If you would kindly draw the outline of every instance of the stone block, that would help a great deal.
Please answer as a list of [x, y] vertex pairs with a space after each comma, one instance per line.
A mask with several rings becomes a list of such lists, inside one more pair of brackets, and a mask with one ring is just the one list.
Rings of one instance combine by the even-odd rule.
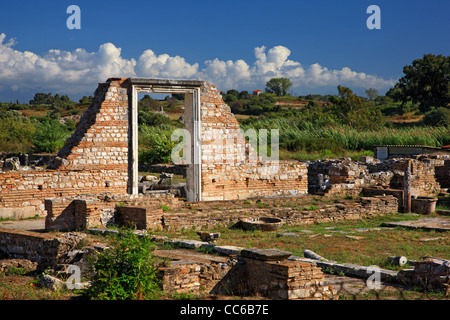
[[251, 248], [249, 249], [243, 249], [240, 253], [241, 256], [247, 258], [258, 260], [267, 261], [280, 261], [284, 260], [288, 258], [293, 254], [289, 252], [276, 249], [265, 249]]
[[214, 246], [213, 249], [213, 251], [223, 255], [235, 255], [239, 254], [240, 251], [244, 249], [243, 248], [234, 246]]

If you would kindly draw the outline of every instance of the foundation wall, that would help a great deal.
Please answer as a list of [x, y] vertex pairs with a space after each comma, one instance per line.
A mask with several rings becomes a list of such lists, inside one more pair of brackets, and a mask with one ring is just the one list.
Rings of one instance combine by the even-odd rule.
[[38, 263], [38, 266], [44, 268], [50, 266], [54, 266], [58, 263], [58, 259], [64, 254], [72, 249], [81, 241], [83, 237], [75, 234], [67, 234], [57, 237], [50, 234], [0, 228], [0, 257], [2, 256], [11, 259], [26, 259]]
[[311, 299], [324, 300], [333, 299], [333, 294], [329, 286], [323, 285], [324, 275], [321, 269], [315, 265], [306, 262], [282, 260], [283, 261], [263, 261], [237, 256], [238, 261], [222, 280], [215, 287], [212, 292], [220, 294], [263, 297], [276, 300]]
[[[126, 224], [126, 219], [142, 227], [142, 229], [159, 230], [165, 229], [172, 230], [194, 230], [210, 229], [219, 226], [224, 226], [229, 227], [239, 223], [240, 218], [249, 216], [254, 217], [274, 217], [283, 219], [284, 223], [290, 225], [303, 225], [352, 219], [359, 219], [371, 216], [388, 214], [398, 212], [398, 202], [397, 198], [391, 195], [382, 195], [373, 197], [363, 197], [359, 200], [349, 201], [317, 207], [315, 210], [304, 210], [297, 208], [293, 208], [281, 207], [265, 209], [261, 208], [255, 209], [247, 209], [213, 210], [215, 202], [210, 203], [210, 208], [204, 212], [182, 211], [173, 210], [166, 212], [159, 209], [146, 208], [141, 206], [137, 207], [127, 206], [119, 208], [122, 221], [121, 223]], [[268, 199], [263, 201], [277, 201], [281, 198], [276, 199]], [[222, 206], [223, 202], [218, 201], [216, 206]]]

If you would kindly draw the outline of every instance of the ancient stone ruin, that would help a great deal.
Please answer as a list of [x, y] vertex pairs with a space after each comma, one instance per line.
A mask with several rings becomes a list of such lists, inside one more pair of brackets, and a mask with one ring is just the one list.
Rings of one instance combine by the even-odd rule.
[[[5, 170], [0, 175], [0, 217], [12, 217], [17, 218], [48, 214], [49, 228], [53, 227], [50, 220], [55, 218], [55, 211], [47, 206], [45, 200], [68, 204], [72, 202], [68, 199], [99, 198], [104, 200], [132, 198], [139, 194], [138, 157], [137, 93], [142, 92], [185, 93], [185, 112], [183, 117], [188, 134], [185, 143], [190, 157], [185, 165], [187, 182], [185, 192], [188, 201], [228, 200], [280, 196], [295, 196], [318, 193], [359, 195], [364, 189], [368, 195], [381, 194], [394, 194], [399, 200], [399, 208], [403, 207], [401, 191], [404, 186], [405, 159], [392, 159], [381, 162], [367, 157], [361, 163], [347, 159], [309, 162], [289, 161], [279, 161], [258, 157], [235, 118], [215, 87], [203, 81], [142, 79], [138, 78], [111, 78], [99, 84], [92, 103], [79, 122], [74, 133], [45, 170], [14, 170], [19, 167], [15, 158], [4, 163]], [[442, 187], [448, 187], [450, 162], [447, 155], [440, 158], [413, 159], [411, 189], [413, 196], [432, 196]], [[111, 202], [106, 202], [101, 210], [111, 210]]]
[[1, 173], [0, 216], [6, 216], [15, 210], [15, 217], [25, 217], [37, 214], [45, 214], [45, 199], [90, 196], [96, 197], [103, 194], [120, 195], [138, 195], [137, 126], [137, 92], [161, 92], [184, 93], [186, 102], [184, 119], [186, 128], [190, 134], [187, 144], [191, 149], [191, 158], [187, 166], [187, 201], [195, 201], [243, 199], [260, 196], [302, 195], [307, 193], [307, 168], [304, 162], [277, 162], [277, 170], [273, 175], [266, 170], [273, 167], [259, 160], [253, 161], [254, 151], [241, 133], [237, 121], [215, 87], [202, 81], [185, 81], [124, 78], [111, 78], [98, 86], [91, 106], [80, 119], [75, 131], [46, 170], [6, 171]]
[[[45, 216], [45, 230], [50, 231], [77, 231], [100, 227], [134, 225], [138, 230], [157, 229], [212, 228], [219, 225], [236, 225], [242, 222], [243, 212], [255, 219], [271, 216], [287, 224], [305, 224], [360, 218], [399, 211], [422, 210], [427, 213], [433, 207], [420, 201], [424, 197], [429, 202], [440, 191], [450, 186], [450, 156], [446, 155], [387, 159], [383, 161], [366, 156], [358, 161], [343, 159], [312, 161], [280, 161], [274, 158], [257, 156], [250, 132], [242, 132], [238, 122], [225, 103], [216, 87], [203, 81], [129, 78], [111, 78], [98, 85], [92, 104], [80, 119], [74, 133], [45, 169], [30, 166], [25, 170], [16, 158], [4, 160], [0, 174], [0, 218], [25, 218], [37, 215]], [[333, 294], [323, 282], [323, 274], [317, 266], [305, 260], [282, 257], [268, 258], [260, 255], [265, 254], [252, 249], [237, 252], [230, 258], [218, 258], [214, 261], [186, 262], [185, 255], [169, 268], [160, 270], [164, 285], [180, 292], [196, 286], [209, 286], [212, 292], [230, 292], [247, 295], [257, 294], [274, 299], [310, 298], [333, 299]], [[140, 92], [181, 93], [185, 95], [185, 106], [183, 118], [187, 134], [183, 138], [183, 159], [175, 167], [186, 175], [186, 188], [162, 189], [151, 177], [139, 178], [138, 147], [137, 99]], [[40, 264], [54, 266], [74, 247], [73, 242], [79, 241], [76, 235], [57, 237], [51, 234], [39, 234], [26, 231], [14, 232], [0, 229], [0, 241], [5, 255], [32, 260]], [[288, 199], [298, 203], [311, 196], [333, 197], [338, 195], [342, 200], [314, 208], [295, 209], [279, 206], [268, 209], [261, 204]], [[405, 272], [402, 279], [413, 283], [418, 276], [420, 268], [415, 273]], [[162, 169], [161, 180], [172, 178], [168, 167]], [[210, 210], [211, 204], [223, 207], [227, 210]], [[207, 211], [202, 207], [205, 202], [210, 204]], [[254, 208], [245, 207], [246, 202], [254, 204]]]

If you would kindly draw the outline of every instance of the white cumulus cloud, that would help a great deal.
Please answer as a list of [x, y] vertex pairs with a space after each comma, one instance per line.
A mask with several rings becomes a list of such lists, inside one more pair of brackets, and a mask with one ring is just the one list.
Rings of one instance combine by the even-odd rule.
[[146, 50], [139, 58], [136, 69], [139, 76], [143, 77], [166, 78], [192, 78], [198, 71], [198, 64], [196, 63], [192, 65], [185, 61], [185, 59], [179, 56], [172, 57], [167, 54], [156, 55], [152, 50]]
[[300, 62], [289, 59], [291, 52], [286, 46], [275, 46], [269, 49], [263, 46], [254, 49], [254, 61], [250, 62], [239, 59], [235, 61], [213, 58], [202, 63], [190, 63], [180, 56], [171, 56], [167, 54], [157, 54], [151, 49], [146, 50], [136, 59], [123, 57], [121, 48], [116, 47], [113, 43], [104, 43], [94, 52], [88, 52], [83, 48], [67, 51], [56, 49], [50, 50], [42, 56], [29, 51], [18, 51], [13, 48], [16, 43], [15, 39], [7, 39], [3, 32], [0, 36], [0, 98], [20, 92], [31, 95], [37, 92], [61, 92], [77, 95], [90, 95], [95, 89], [98, 82], [102, 82], [111, 77], [133, 77], [195, 79], [205, 80], [217, 85], [220, 90], [227, 90], [233, 88], [238, 90], [264, 88], [266, 81], [273, 77], [287, 77], [293, 82], [293, 88], [307, 87], [312, 88], [342, 85], [381, 89], [389, 88], [395, 84], [395, 80], [387, 80], [377, 76], [355, 71], [347, 67], [341, 69], [331, 70], [317, 63], [304, 67]]

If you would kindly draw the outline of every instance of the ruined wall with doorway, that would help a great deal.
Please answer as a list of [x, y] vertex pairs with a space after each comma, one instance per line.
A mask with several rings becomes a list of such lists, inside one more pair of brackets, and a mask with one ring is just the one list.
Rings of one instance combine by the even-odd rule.
[[[46, 170], [36, 170], [0, 172], [0, 217], [6, 216], [16, 218], [23, 218], [46, 213], [44, 199], [84, 196], [93, 197], [103, 194], [124, 194], [128, 193], [129, 169], [129, 104], [130, 86], [126, 78], [110, 78], [104, 83], [100, 83], [95, 92], [93, 102], [81, 118], [73, 135], [69, 138]], [[298, 195], [307, 193], [307, 171], [306, 164], [299, 162], [281, 162], [276, 174], [269, 174], [263, 169], [270, 168], [258, 160], [257, 165], [245, 163], [245, 154], [241, 154], [242, 149], [238, 148], [239, 143], [246, 143], [239, 130], [239, 124], [215, 87], [205, 83], [201, 90], [202, 150], [202, 200], [213, 200], [244, 199], [249, 197], [266, 196]], [[235, 145], [228, 149], [225, 141], [223, 148], [217, 148], [216, 142], [223, 140], [232, 141]], [[213, 149], [220, 158], [211, 158], [210, 154]], [[225, 155], [233, 157], [234, 161], [228, 161]]]

